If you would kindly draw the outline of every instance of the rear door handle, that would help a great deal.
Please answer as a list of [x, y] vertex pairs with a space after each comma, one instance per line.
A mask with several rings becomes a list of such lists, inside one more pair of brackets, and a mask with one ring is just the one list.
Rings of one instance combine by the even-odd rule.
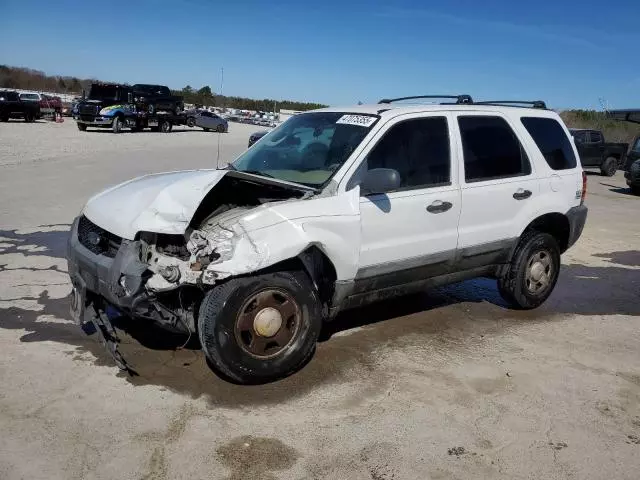
[[513, 195], [513, 198], [517, 200], [523, 200], [529, 198], [532, 194], [533, 193], [529, 190], [518, 189]]
[[443, 202], [439, 200], [436, 200], [426, 208], [428, 212], [433, 213], [442, 213], [447, 211], [452, 208], [452, 203], [448, 202]]

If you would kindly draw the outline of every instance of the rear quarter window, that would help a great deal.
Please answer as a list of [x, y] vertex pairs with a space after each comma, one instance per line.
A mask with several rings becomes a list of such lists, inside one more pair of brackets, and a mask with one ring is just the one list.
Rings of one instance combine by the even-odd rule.
[[569, 139], [564, 130], [558, 121], [551, 118], [529, 117], [522, 117], [521, 121], [524, 126], [535, 142], [550, 168], [554, 170], [561, 170], [572, 169], [576, 167], [577, 163], [575, 155]]

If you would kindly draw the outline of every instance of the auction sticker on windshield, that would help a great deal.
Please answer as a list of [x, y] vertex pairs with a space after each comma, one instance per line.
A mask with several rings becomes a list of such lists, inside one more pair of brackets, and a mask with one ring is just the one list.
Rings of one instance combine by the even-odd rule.
[[378, 118], [373, 116], [360, 115], [348, 114], [349, 115], [344, 115], [336, 121], [336, 124], [342, 124], [355, 125], [365, 127], [370, 127]]

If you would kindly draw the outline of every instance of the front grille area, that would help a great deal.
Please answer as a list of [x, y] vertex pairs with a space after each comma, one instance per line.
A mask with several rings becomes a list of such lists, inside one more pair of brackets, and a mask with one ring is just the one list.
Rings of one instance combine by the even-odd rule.
[[96, 225], [83, 215], [80, 219], [78, 225], [78, 240], [83, 246], [95, 254], [104, 255], [111, 258], [115, 257], [122, 242], [121, 238], [107, 231]]
[[95, 115], [99, 112], [99, 107], [94, 105], [80, 105], [79, 108], [79, 113], [82, 115]]
[[80, 115], [80, 119], [83, 121], [89, 122], [93, 122], [95, 118], [94, 116], [90, 115]]

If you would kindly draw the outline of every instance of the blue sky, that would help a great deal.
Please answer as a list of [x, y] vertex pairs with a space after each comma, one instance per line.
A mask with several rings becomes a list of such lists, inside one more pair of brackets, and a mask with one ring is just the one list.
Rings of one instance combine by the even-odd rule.
[[468, 93], [484, 99], [544, 99], [555, 108], [600, 108], [599, 98], [604, 98], [610, 108], [640, 107], [640, 0], [593, 1], [537, 0], [533, 2], [509, 1], [376, 1], [354, 0], [293, 1], [135, 0], [83, 1], [61, 0], [1, 0], [0, 63], [34, 68], [50, 73], [125, 82], [165, 83], [173, 88], [211, 86], [214, 91], [220, 91], [220, 68], [224, 67], [224, 94], [264, 98], [281, 98], [337, 104], [372, 102], [384, 97], [431, 93]]

